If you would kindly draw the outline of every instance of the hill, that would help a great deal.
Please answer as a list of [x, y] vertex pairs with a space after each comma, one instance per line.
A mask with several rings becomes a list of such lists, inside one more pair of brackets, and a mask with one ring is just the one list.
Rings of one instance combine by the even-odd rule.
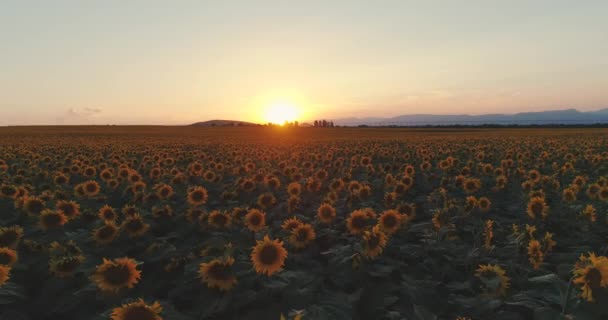
[[501, 124], [505, 125], [514, 124], [532, 125], [533, 124], [590, 124], [602, 122], [603, 123], [608, 122], [608, 109], [603, 109], [595, 111], [583, 112], [573, 109], [566, 109], [564, 110], [555, 110], [536, 112], [527, 112], [511, 114], [497, 114], [469, 115], [465, 114], [457, 115], [411, 114], [388, 118], [379, 118], [375, 117], [365, 118], [350, 118], [334, 120], [334, 124], [347, 126], [360, 125], [448, 125], [454, 124], [471, 125], [494, 124]]
[[208, 120], [210, 121], [198, 122], [190, 125], [190, 126], [203, 127], [214, 127], [218, 126], [219, 127], [240, 126], [259, 126], [259, 124], [257, 124], [249, 122], [242, 121], [228, 120]]

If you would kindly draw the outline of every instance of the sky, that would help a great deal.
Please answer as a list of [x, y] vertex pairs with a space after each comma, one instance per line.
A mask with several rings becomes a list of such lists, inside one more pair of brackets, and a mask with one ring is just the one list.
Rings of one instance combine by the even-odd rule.
[[140, 0], [68, 1], [0, 0], [0, 125], [63, 124], [183, 124], [212, 119], [233, 119], [258, 122], [267, 121], [269, 106], [281, 103], [298, 106], [298, 119], [365, 117], [390, 117], [405, 114], [464, 114], [509, 113], [574, 108], [584, 111], [608, 108], [608, 1], [516, 1], [471, 0], [467, 1], [354, 1], [264, 1], [168, 1]]

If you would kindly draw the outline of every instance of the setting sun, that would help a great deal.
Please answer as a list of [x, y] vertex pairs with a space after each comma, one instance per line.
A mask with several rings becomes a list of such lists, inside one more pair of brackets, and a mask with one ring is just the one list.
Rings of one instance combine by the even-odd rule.
[[289, 102], [276, 102], [269, 104], [265, 112], [264, 119], [268, 122], [281, 125], [286, 122], [292, 122], [298, 119], [299, 113], [299, 108], [296, 104]]

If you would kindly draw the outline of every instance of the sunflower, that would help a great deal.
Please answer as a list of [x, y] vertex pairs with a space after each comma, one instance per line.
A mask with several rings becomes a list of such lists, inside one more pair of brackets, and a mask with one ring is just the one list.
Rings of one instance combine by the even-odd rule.
[[254, 232], [258, 232], [265, 228], [265, 214], [263, 211], [256, 209], [250, 209], [245, 216], [245, 225], [246, 225], [248, 229]]
[[335, 208], [331, 205], [327, 203], [323, 203], [318, 209], [317, 212], [317, 216], [319, 220], [323, 223], [327, 224], [331, 224], [333, 220], [334, 220], [336, 216], [336, 212]]
[[581, 213], [581, 216], [586, 219], [593, 223], [594, 222], [595, 222], [597, 218], [596, 209], [590, 204], [588, 204], [583, 210]]
[[111, 320], [161, 320], [163, 319], [160, 315], [162, 308], [159, 302], [155, 302], [150, 305], [146, 304], [141, 298], [136, 301], [128, 304], [124, 304], [120, 307], [114, 308], [111, 315]]
[[222, 291], [229, 291], [237, 282], [236, 276], [233, 274], [232, 266], [235, 260], [231, 257], [226, 257], [228, 258], [214, 259], [207, 263], [201, 263], [199, 267], [199, 275], [203, 282], [205, 282], [209, 288], [216, 288]]
[[104, 205], [103, 207], [99, 209], [98, 213], [98, 217], [103, 220], [106, 221], [115, 221], [117, 218], [117, 214], [115, 210], [111, 207], [108, 205]]
[[39, 226], [44, 230], [60, 227], [67, 223], [68, 219], [64, 213], [60, 211], [50, 210], [51, 209], [46, 209], [42, 211], [39, 217]]
[[295, 227], [291, 232], [289, 239], [289, 241], [294, 247], [299, 249], [307, 247], [316, 237], [316, 234], [312, 225], [308, 224], [301, 224]]
[[587, 196], [591, 199], [597, 199], [599, 194], [600, 189], [601, 191], [601, 187], [599, 184], [595, 183], [588, 186], [586, 192]]
[[482, 197], [478, 199], [478, 205], [480, 209], [482, 212], [486, 212], [490, 210], [491, 205], [491, 201], [486, 197]]
[[398, 205], [396, 209], [396, 210], [404, 216], [402, 220], [404, 222], [406, 222], [412, 220], [416, 215], [416, 207], [414, 204], [408, 203], [403, 203], [399, 205]]
[[93, 282], [97, 285], [100, 290], [107, 292], [113, 292], [115, 293], [124, 288], [133, 288], [135, 284], [137, 284], [141, 278], [141, 271], [137, 270], [137, 262], [134, 260], [126, 257], [124, 258], [118, 258], [113, 260], [105, 259], [104, 257], [102, 264], [97, 266], [95, 271], [91, 278]]
[[466, 179], [463, 184], [463, 188], [466, 193], [474, 193], [478, 191], [481, 187], [481, 181], [478, 179], [472, 178], [468, 178], [470, 179]]
[[173, 189], [170, 185], [164, 184], [159, 184], [154, 187], [156, 195], [161, 199], [164, 200], [168, 199], [174, 194], [174, 190]]
[[146, 233], [151, 225], [145, 223], [144, 219], [138, 214], [132, 215], [134, 216], [129, 216], [123, 221], [121, 225], [121, 229], [125, 230], [130, 237], [139, 237]]
[[544, 199], [536, 197], [531, 199], [530, 200], [527, 206], [527, 213], [530, 218], [535, 219], [538, 215], [542, 216], [543, 219], [547, 217], [549, 208], [546, 204]]
[[593, 291], [602, 288], [606, 288], [608, 285], [608, 259], [604, 256], [597, 256], [593, 253], [589, 253], [588, 257], [581, 255], [578, 262], [576, 264], [573, 273], [575, 278], [573, 281], [574, 284], [581, 286], [581, 297], [590, 302], [594, 302]]
[[283, 242], [276, 239], [271, 241], [267, 234], [263, 240], [258, 240], [256, 245], [252, 249], [251, 258], [255, 271], [260, 274], [265, 274], [269, 276], [281, 270], [284, 265], [285, 260], [287, 256], [287, 251], [283, 246]]
[[539, 241], [534, 239], [530, 240], [527, 249], [529, 260], [535, 270], [539, 269], [544, 259], [544, 254], [542, 250], [541, 249], [541, 245]]
[[15, 250], [5, 247], [0, 247], [0, 265], [3, 265], [12, 266], [17, 262], [18, 258], [17, 250], [16, 252]]
[[300, 198], [297, 196], [290, 196], [287, 202], [288, 210], [289, 213], [293, 213], [298, 207], [300, 202]]
[[217, 210], [214, 210], [209, 214], [208, 219], [208, 224], [213, 227], [217, 229], [221, 229], [229, 227], [231, 224], [231, 215], [225, 212]]
[[241, 182], [239, 186], [241, 190], [246, 191], [244, 192], [250, 193], [254, 191], [256, 187], [256, 185], [254, 181], [248, 178], [246, 178]]
[[190, 190], [187, 195], [187, 202], [192, 206], [198, 206], [202, 205], [206, 203], [208, 199], [208, 193], [207, 191], [204, 187], [198, 186], [191, 189]]
[[0, 188], [0, 197], [11, 198], [15, 198], [18, 193], [18, 191], [16, 187], [12, 185], [1, 185]]
[[281, 185], [280, 180], [277, 178], [273, 176], [267, 176], [265, 179], [265, 183], [269, 188], [274, 190], [278, 189]]
[[538, 183], [540, 181], [541, 177], [541, 175], [539, 171], [534, 169], [528, 172], [528, 179], [534, 182], [534, 183]]
[[291, 232], [297, 227], [303, 224], [303, 222], [298, 219], [298, 218], [294, 216], [294, 217], [284, 220], [284, 221], [281, 226], [282, 229], [286, 231]]
[[598, 192], [597, 198], [600, 200], [604, 201], [608, 201], [608, 186], [605, 186], [601, 188], [600, 189]]
[[483, 284], [483, 289], [484, 293], [493, 296], [503, 296], [506, 294], [506, 290], [510, 287], [510, 278], [506, 276], [506, 271], [497, 265], [489, 265], [479, 265], [479, 267], [476, 271], [475, 276], [481, 280]]
[[132, 183], [130, 187], [132, 193], [142, 193], [145, 191], [147, 184], [142, 181], [137, 181], [139, 182]]
[[485, 221], [484, 228], [484, 246], [487, 250], [491, 248], [491, 243], [494, 236], [493, 230], [494, 222], [493, 220], [489, 219]]
[[354, 210], [346, 220], [347, 228], [351, 234], [355, 235], [362, 234], [364, 230], [368, 225], [368, 221], [369, 217], [367, 212], [363, 210]]
[[333, 179], [329, 186], [331, 190], [337, 192], [343, 189], [344, 187], [344, 181], [340, 179]]
[[153, 217], [158, 219], [163, 218], [171, 218], [173, 215], [173, 209], [168, 205], [158, 207], [156, 206], [152, 208], [152, 213]]
[[8, 227], [0, 227], [0, 247], [16, 248], [19, 242], [23, 236], [23, 230], [20, 226], [16, 225]]
[[0, 265], [0, 287], [1, 287], [7, 282], [10, 277], [10, 275], [11, 267], [4, 265]]
[[269, 209], [273, 207], [276, 203], [277, 202], [275, 197], [272, 193], [268, 192], [263, 194], [262, 194], [258, 197], [257, 204], [263, 209]]
[[363, 236], [364, 248], [363, 255], [369, 259], [372, 259], [380, 255], [383, 251], [387, 243], [388, 238], [384, 232], [383, 233], [377, 225], [370, 231], [364, 231]]
[[71, 201], [61, 200], [56, 203], [56, 210], [61, 212], [70, 220], [76, 217], [80, 214], [80, 206], [77, 202]]
[[33, 215], [39, 215], [45, 208], [45, 202], [41, 199], [37, 197], [26, 197], [23, 203], [23, 208], [28, 214]]
[[205, 210], [198, 208], [189, 208], [186, 212], [185, 217], [188, 222], [193, 223], [198, 223], [203, 215], [205, 214]]
[[573, 189], [575, 188], [565, 188], [562, 193], [562, 198], [564, 202], [572, 202], [576, 201], [577, 197], [576, 196], [576, 191]]
[[138, 214], [138, 210], [135, 206], [131, 205], [126, 205], [122, 208], [121, 212], [127, 217], [131, 217], [134, 216]]
[[89, 197], [93, 197], [100, 193], [100, 186], [97, 182], [93, 180], [88, 180], [90, 181], [87, 181], [82, 184], [85, 195]]
[[249, 211], [245, 208], [241, 207], [236, 207], [232, 209], [230, 213], [232, 217], [232, 221], [235, 223], [240, 223], [244, 218]]
[[98, 245], [106, 245], [112, 242], [118, 235], [120, 231], [119, 227], [115, 225], [113, 221], [106, 221], [103, 226], [93, 230], [93, 237]]
[[379, 225], [382, 231], [383, 231], [389, 235], [393, 234], [398, 230], [401, 225], [401, 221], [402, 215], [396, 210], [385, 210], [380, 216], [379, 221]]
[[52, 258], [49, 263], [49, 268], [51, 272], [56, 276], [62, 278], [69, 277], [73, 276], [78, 267], [84, 262], [85, 258], [81, 255], [75, 255], [71, 256], [64, 256]]

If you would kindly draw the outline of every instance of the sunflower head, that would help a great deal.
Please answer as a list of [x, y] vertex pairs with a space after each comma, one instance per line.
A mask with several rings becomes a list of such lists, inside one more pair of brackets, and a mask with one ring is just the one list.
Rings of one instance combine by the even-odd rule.
[[225, 257], [227, 258], [215, 259], [207, 263], [201, 263], [199, 267], [199, 275], [203, 282], [205, 282], [209, 288], [216, 288], [222, 291], [228, 291], [236, 285], [237, 281], [236, 277], [233, 272], [232, 267], [235, 260], [231, 257]]
[[491, 201], [486, 197], [480, 197], [478, 201], [478, 205], [480, 209], [482, 212], [486, 212], [490, 210], [491, 206]]
[[16, 263], [18, 259], [18, 255], [16, 250], [5, 247], [0, 247], [0, 265], [3, 265], [12, 266]]
[[131, 237], [139, 237], [145, 234], [148, 230], [150, 226], [149, 224], [145, 223], [144, 219], [138, 214], [132, 215], [134, 216], [129, 216], [123, 221], [121, 225], [121, 229], [125, 230], [127, 234]]
[[62, 212], [68, 219], [72, 219], [76, 217], [80, 214], [80, 205], [73, 201], [61, 200], [56, 203], [56, 210]]
[[91, 278], [93, 282], [97, 285], [99, 289], [105, 292], [117, 292], [124, 288], [133, 288], [139, 281], [141, 277], [141, 271], [137, 270], [137, 262], [134, 260], [126, 257], [112, 260], [104, 259], [102, 264], [97, 266], [95, 271]]
[[262, 230], [265, 226], [266, 222], [265, 217], [266, 214], [262, 211], [257, 209], [250, 209], [245, 216], [245, 224], [249, 230], [253, 231], [254, 232], [258, 232]]
[[527, 213], [529, 217], [533, 219], [537, 217], [537, 216], [541, 216], [543, 219], [547, 217], [549, 208], [546, 204], [544, 198], [540, 198], [536, 197], [531, 199], [530, 200], [527, 207]]
[[231, 215], [223, 211], [215, 210], [208, 214], [208, 224], [212, 227], [218, 229], [222, 229], [227, 228], [231, 225], [232, 219]]
[[268, 192], [267, 193], [261, 194], [258, 198], [257, 204], [262, 208], [265, 209], [269, 209], [273, 207], [276, 203], [277, 201], [275, 197], [272, 193]]
[[335, 208], [331, 205], [327, 203], [323, 203], [318, 209], [317, 212], [317, 216], [319, 220], [323, 223], [327, 224], [331, 224], [333, 220], [334, 220], [336, 216], [336, 212]]
[[168, 199], [172, 196], [173, 196], [174, 192], [173, 188], [170, 185], [166, 184], [155, 185], [155, 192], [158, 197], [163, 200]]
[[42, 211], [39, 217], [39, 226], [44, 230], [60, 227], [67, 223], [68, 219], [64, 213], [60, 211], [46, 209]]
[[45, 203], [41, 198], [37, 197], [26, 197], [23, 203], [23, 208], [28, 214], [33, 215], [39, 215], [45, 208]]
[[188, 203], [192, 206], [199, 206], [205, 204], [208, 198], [208, 193], [207, 191], [204, 187], [198, 186], [193, 188], [188, 192], [187, 199]]
[[573, 273], [575, 278], [574, 278], [573, 283], [579, 286], [581, 290], [581, 297], [590, 302], [595, 302], [593, 292], [602, 288], [606, 288], [608, 285], [608, 258], [604, 256], [597, 256], [593, 253], [589, 253], [587, 257], [582, 254], [575, 266]]
[[576, 190], [573, 188], [565, 188], [562, 193], [562, 198], [564, 201], [565, 202], [572, 202], [576, 201], [577, 198], [576, 194]]
[[256, 245], [252, 248], [251, 258], [255, 271], [260, 274], [265, 274], [269, 276], [281, 270], [287, 256], [287, 251], [283, 246], [283, 242], [276, 239], [272, 240], [266, 235], [262, 240], [258, 240]]
[[93, 237], [98, 245], [106, 245], [110, 243], [119, 235], [120, 229], [113, 221], [106, 221], [103, 226], [93, 230]]
[[141, 298], [136, 301], [128, 304], [125, 304], [120, 307], [114, 308], [111, 315], [111, 320], [161, 320], [163, 319], [160, 315], [162, 308], [159, 302], [155, 302], [150, 305], [146, 304]]
[[292, 230], [299, 226], [303, 224], [303, 222], [298, 219], [298, 218], [294, 216], [294, 217], [284, 220], [281, 226], [282, 229], [286, 231], [291, 233]]
[[368, 213], [364, 210], [354, 210], [350, 215], [346, 222], [348, 230], [351, 234], [356, 235], [362, 234], [365, 229], [369, 226], [369, 218]]
[[510, 278], [506, 276], [506, 271], [497, 265], [489, 265], [480, 265], [476, 271], [475, 275], [481, 282], [483, 292], [488, 295], [493, 296], [504, 296], [506, 292], [510, 285]]
[[529, 260], [535, 270], [539, 269], [544, 259], [544, 254], [542, 250], [540, 242], [538, 240], [532, 239], [534, 240], [530, 240], [527, 248]]
[[7, 282], [10, 277], [10, 275], [11, 267], [10, 267], [6, 265], [0, 265], [0, 288]]
[[379, 222], [380, 229], [389, 235], [395, 234], [400, 227], [402, 223], [401, 221], [402, 215], [396, 210], [386, 210], [380, 215]]
[[289, 239], [290, 244], [296, 248], [301, 249], [306, 247], [316, 238], [316, 234], [312, 225], [308, 224], [301, 224], [295, 227], [291, 232]]
[[388, 238], [384, 232], [380, 230], [379, 226], [375, 226], [371, 231], [364, 231], [363, 236], [363, 246], [364, 248], [363, 255], [368, 258], [371, 259], [375, 258], [380, 255], [383, 251], [387, 243]]
[[69, 255], [67, 256], [60, 256], [52, 258], [49, 263], [49, 268], [52, 273], [56, 276], [62, 278], [69, 277], [73, 276], [76, 271], [85, 259], [83, 255]]
[[23, 230], [20, 226], [16, 225], [8, 227], [0, 227], [0, 247], [4, 247], [15, 248], [23, 236]]
[[103, 220], [106, 221], [115, 221], [117, 218], [117, 214], [115, 210], [111, 207], [108, 205], [104, 205], [98, 212], [98, 217]]
[[97, 182], [93, 180], [85, 181], [82, 185], [84, 192], [85, 195], [89, 197], [93, 197], [99, 194], [100, 190], [101, 190], [100, 186]]

